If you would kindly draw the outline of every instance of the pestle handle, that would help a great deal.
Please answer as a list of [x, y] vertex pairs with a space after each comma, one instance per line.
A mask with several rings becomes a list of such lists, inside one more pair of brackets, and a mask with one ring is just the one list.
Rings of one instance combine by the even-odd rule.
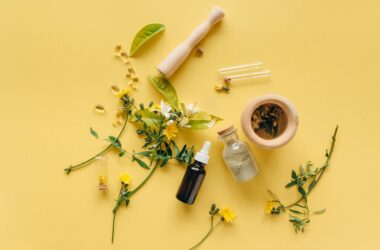
[[187, 39], [176, 47], [157, 67], [158, 71], [162, 73], [166, 78], [170, 78], [174, 73], [186, 59], [194, 47], [202, 40], [213, 26], [224, 18], [224, 11], [219, 7], [214, 7], [211, 11], [207, 19], [195, 29]]

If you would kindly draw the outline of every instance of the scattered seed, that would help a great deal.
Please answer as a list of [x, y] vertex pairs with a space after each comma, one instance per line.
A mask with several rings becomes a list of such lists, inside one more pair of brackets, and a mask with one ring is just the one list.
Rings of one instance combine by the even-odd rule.
[[123, 123], [119, 120], [116, 120], [112, 122], [112, 125], [115, 127], [117, 127], [121, 125]]
[[134, 71], [132, 67], [128, 67], [128, 71], [131, 75], [132, 73], [133, 75]]
[[203, 48], [199, 47], [198, 46], [195, 52], [195, 56], [200, 57], [202, 57], [204, 52]]
[[120, 91], [119, 87], [115, 85], [112, 85], [111, 88], [112, 93], [115, 95]]
[[132, 79], [133, 82], [138, 82], [139, 80], [137, 76], [133, 76]]
[[122, 46], [120, 45], [116, 45], [115, 50], [116, 53], [121, 53], [122, 49]]
[[103, 106], [99, 104], [95, 105], [95, 109], [94, 107], [95, 112], [97, 112], [99, 114], [104, 114], [105, 113], [105, 109], [104, 106]]
[[121, 57], [127, 59], [128, 59], [128, 56], [126, 52], [124, 51], [123, 50], [120, 54]]

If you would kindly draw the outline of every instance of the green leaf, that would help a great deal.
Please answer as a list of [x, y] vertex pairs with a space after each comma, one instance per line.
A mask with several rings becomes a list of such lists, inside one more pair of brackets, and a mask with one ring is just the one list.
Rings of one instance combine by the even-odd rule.
[[141, 152], [135, 153], [136, 155], [145, 156], [143, 157], [148, 157], [153, 153], [150, 151], [143, 151]]
[[170, 158], [171, 157], [165, 156], [164, 155], [163, 160], [160, 166], [161, 167], [165, 167], [163, 166], [167, 165], [168, 162]]
[[224, 120], [216, 116], [208, 114], [207, 112], [201, 111], [199, 112], [198, 112], [191, 117], [189, 122], [188, 125], [190, 125], [191, 128], [195, 130], [199, 130], [211, 128], [217, 122], [222, 120]]
[[211, 207], [211, 211], [214, 211], [216, 208], [216, 204], [212, 204]]
[[305, 206], [301, 205], [297, 203], [297, 204], [294, 205], [302, 208], [308, 208]]
[[155, 88], [164, 96], [166, 100], [171, 106], [177, 110], [178, 110], [178, 97], [175, 89], [169, 81], [165, 78], [161, 76], [148, 76], [148, 79]]
[[110, 142], [115, 148], [120, 149], [121, 149], [121, 143], [118, 138], [117, 138], [113, 136], [109, 136], [106, 140]]
[[145, 162], [138, 158], [134, 156], [132, 157], [132, 161], [136, 161], [140, 166], [146, 169], [149, 169], [149, 167]]
[[305, 172], [302, 166], [300, 166], [299, 170], [301, 175], [305, 175]]
[[153, 125], [159, 124], [161, 117], [160, 115], [153, 112], [151, 112], [145, 109], [146, 110], [139, 110], [135, 112], [131, 120], [132, 122], [136, 122], [138, 120], [137, 117], [140, 117], [142, 121], [148, 125], [150, 127], [155, 126]]
[[296, 214], [302, 214], [304, 213], [297, 210], [290, 209], [288, 210]]
[[94, 128], [90, 127], [90, 131], [91, 135], [92, 135], [97, 139], [99, 139], [99, 137], [98, 133], [94, 130], [92, 129]]
[[304, 187], [298, 186], [298, 190], [302, 195], [304, 197], [307, 195], [304, 189], [302, 188]]
[[140, 47], [152, 38], [165, 29], [165, 25], [156, 23], [154, 24], [149, 24], [144, 27], [140, 30], [138, 31], [133, 40], [130, 51], [130, 55], [131, 57], [137, 52]]
[[285, 187], [288, 188], [289, 188], [297, 184], [297, 182], [296, 181], [292, 181], [288, 183], [288, 185], [287, 183]]
[[314, 211], [313, 214], [322, 214], [327, 210], [325, 209], [320, 209], [322, 210]]
[[269, 189], [267, 190], [268, 192], [275, 201], [280, 201], [279, 197], [271, 191]]
[[298, 177], [295, 171], [293, 170], [292, 169], [291, 175], [292, 179], [297, 179]]
[[311, 168], [312, 165], [309, 161], [307, 164], [307, 170], [308, 174], [311, 174], [312, 173], [312, 169]]
[[121, 157], [125, 155], [126, 151], [127, 150], [121, 149], [118, 155], [120, 156], [118, 157]]
[[312, 179], [314, 180], [309, 184], [308, 188], [308, 192], [309, 192], [314, 188], [317, 183], [316, 179]]

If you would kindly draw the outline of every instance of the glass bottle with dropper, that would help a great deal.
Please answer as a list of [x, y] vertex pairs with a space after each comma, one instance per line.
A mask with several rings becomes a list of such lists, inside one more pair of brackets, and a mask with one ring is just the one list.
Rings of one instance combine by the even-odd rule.
[[239, 140], [237, 135], [236, 130], [233, 126], [227, 128], [218, 132], [219, 138], [224, 144], [223, 156], [224, 160], [231, 172], [233, 176], [236, 181], [247, 181], [251, 179], [257, 175], [259, 171], [257, 164], [248, 146], [245, 142]]
[[181, 201], [189, 205], [193, 204], [195, 200], [204, 178], [206, 174], [204, 167], [208, 162], [209, 158], [208, 152], [212, 143], [206, 140], [200, 152], [196, 153], [194, 162], [188, 166], [177, 193], [176, 198]]

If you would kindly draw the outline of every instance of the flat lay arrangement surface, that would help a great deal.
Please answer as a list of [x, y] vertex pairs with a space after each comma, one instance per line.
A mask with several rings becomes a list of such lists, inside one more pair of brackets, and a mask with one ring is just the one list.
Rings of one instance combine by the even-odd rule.
[[380, 174], [379, 137], [380, 77], [377, 71], [380, 54], [380, 3], [376, 1], [320, 1], [316, 3], [295, 1], [116, 1], [37, 1], [5, 0], [0, 3], [0, 85], [2, 177], [0, 184], [0, 249], [12, 250], [83, 249], [222, 249], [380, 249], [379, 230], [380, 190], [376, 182]]

